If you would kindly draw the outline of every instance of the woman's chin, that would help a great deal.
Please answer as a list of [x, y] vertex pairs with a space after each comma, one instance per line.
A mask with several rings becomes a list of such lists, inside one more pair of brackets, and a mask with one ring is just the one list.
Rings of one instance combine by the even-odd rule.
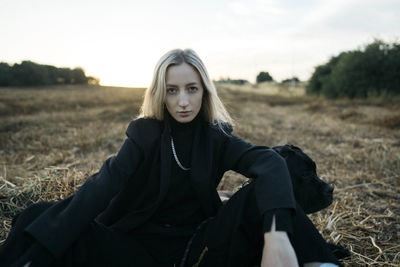
[[186, 116], [188, 117], [183, 117], [175, 118], [175, 120], [176, 120], [180, 123], [188, 123], [192, 121], [193, 119], [193, 117], [191, 116]]
[[173, 116], [175, 120], [181, 123], [187, 123], [191, 122], [194, 118], [193, 113], [185, 115], [176, 114], [178, 115], [174, 116]]

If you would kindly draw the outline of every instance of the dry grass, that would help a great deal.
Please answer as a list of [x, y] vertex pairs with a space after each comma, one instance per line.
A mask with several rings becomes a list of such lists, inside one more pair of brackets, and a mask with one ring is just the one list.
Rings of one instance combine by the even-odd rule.
[[233, 90], [237, 92], [250, 93], [250, 94], [276, 96], [275, 95], [292, 97], [297, 96], [303, 96], [305, 91], [305, 82], [300, 82], [296, 83], [293, 89], [290, 83], [281, 84], [274, 81], [269, 82], [264, 82], [257, 84], [233, 85], [235, 84], [219, 84], [218, 87], [222, 90]]
[[[348, 266], [400, 266], [400, 135], [398, 121], [400, 114], [400, 105], [393, 101], [389, 103], [377, 99], [362, 101], [337, 100], [333, 101], [288, 94], [284, 97], [244, 89], [221, 87], [220, 94], [238, 123], [234, 133], [254, 143], [269, 146], [291, 143], [300, 147], [315, 160], [322, 178], [335, 185], [335, 201], [328, 209], [310, 216], [325, 238], [348, 248], [353, 254], [343, 262]], [[50, 87], [46, 88], [0, 88], [0, 245], [4, 240], [9, 230], [12, 216], [29, 204], [41, 200], [56, 200], [71, 194], [77, 189], [87, 176], [97, 171], [106, 158], [116, 152], [125, 138], [124, 133], [129, 121], [138, 114], [143, 90], [137, 89], [102, 87]], [[224, 178], [220, 188], [234, 191], [245, 179], [229, 171]]]

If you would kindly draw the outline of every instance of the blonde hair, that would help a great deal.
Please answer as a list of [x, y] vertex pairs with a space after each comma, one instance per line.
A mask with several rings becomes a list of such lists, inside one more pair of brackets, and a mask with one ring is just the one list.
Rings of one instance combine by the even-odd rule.
[[228, 124], [233, 125], [233, 121], [217, 94], [216, 88], [210, 79], [204, 64], [194, 50], [190, 49], [175, 49], [168, 52], [160, 58], [154, 70], [153, 78], [150, 87], [146, 90], [139, 117], [150, 117], [160, 120], [164, 120], [164, 104], [166, 96], [166, 82], [165, 80], [167, 69], [170, 65], [179, 65], [184, 62], [194, 67], [200, 75], [204, 91], [202, 106], [201, 111], [206, 121], [207, 121], [211, 124], [217, 124], [223, 131], [223, 124], [229, 123]]

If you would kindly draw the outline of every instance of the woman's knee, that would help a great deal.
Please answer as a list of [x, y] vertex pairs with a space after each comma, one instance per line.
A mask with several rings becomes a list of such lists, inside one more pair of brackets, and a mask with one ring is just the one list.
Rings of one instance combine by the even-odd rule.
[[31, 205], [18, 214], [13, 218], [11, 230], [5, 242], [0, 249], [0, 262], [7, 266], [12, 263], [21, 258], [21, 257], [35, 242], [34, 238], [24, 232], [24, 229], [31, 223], [47, 209], [53, 204], [49, 202], [40, 202]]
[[21, 228], [23, 229], [31, 223], [46, 210], [53, 205], [53, 202], [39, 202], [31, 205], [19, 213], [15, 216], [14, 217], [12, 221], [12, 228]]

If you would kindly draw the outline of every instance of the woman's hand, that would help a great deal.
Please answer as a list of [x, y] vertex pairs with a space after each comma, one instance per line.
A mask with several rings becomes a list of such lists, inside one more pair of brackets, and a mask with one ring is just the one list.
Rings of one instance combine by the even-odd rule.
[[261, 263], [261, 267], [277, 267], [281, 266], [288, 267], [298, 267], [298, 264], [295, 252], [290, 242], [286, 232], [282, 231], [275, 231], [275, 215], [272, 222], [271, 231], [264, 234], [264, 245], [262, 259]]

